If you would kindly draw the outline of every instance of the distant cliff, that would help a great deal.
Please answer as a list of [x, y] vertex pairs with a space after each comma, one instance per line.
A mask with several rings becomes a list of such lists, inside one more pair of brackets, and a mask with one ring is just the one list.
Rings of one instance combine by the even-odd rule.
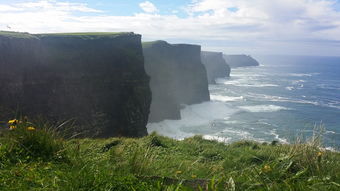
[[211, 84], [215, 84], [215, 80], [216, 78], [220, 78], [229, 77], [230, 75], [230, 68], [229, 66], [226, 62], [223, 57], [223, 53], [221, 52], [214, 52], [202, 51], [201, 54], [202, 63], [205, 65], [207, 71], [208, 81]]
[[259, 66], [259, 63], [255, 59], [248, 55], [224, 55], [224, 58], [228, 64], [231, 68], [243, 67], [252, 66]]
[[75, 119], [78, 125], [99, 133], [98, 136], [104, 137], [115, 136], [142, 136], [147, 134], [146, 128], [151, 100], [151, 94], [149, 86], [149, 77], [145, 74], [141, 40], [141, 36], [131, 33], [109, 33], [49, 34], [33, 35], [21, 33], [0, 32], [0, 119], [8, 119], [15, 116], [26, 115], [32, 117], [41, 116], [50, 120], [57, 121]]
[[152, 93], [152, 100], [149, 119], [149, 122], [157, 122], [166, 119], [180, 119], [180, 104], [195, 104], [210, 100], [206, 70], [203, 64], [202, 64], [200, 55], [201, 47], [197, 45], [177, 44], [170, 44], [164, 41], [156, 41], [152, 42], [143, 43], [143, 47], [145, 62], [145, 68], [147, 73], [151, 78], [150, 85]]

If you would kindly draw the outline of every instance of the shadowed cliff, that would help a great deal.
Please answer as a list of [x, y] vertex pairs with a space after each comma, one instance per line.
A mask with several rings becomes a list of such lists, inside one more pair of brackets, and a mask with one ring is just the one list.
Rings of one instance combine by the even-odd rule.
[[91, 131], [91, 136], [97, 133], [99, 137], [120, 136], [142, 136], [147, 134], [146, 128], [151, 100], [151, 93], [149, 87], [149, 77], [145, 74], [141, 42], [141, 36], [131, 33], [82, 33], [29, 35], [31, 34], [0, 32], [0, 119], [7, 119], [20, 115], [26, 115], [32, 117], [42, 116], [44, 118], [55, 121], [75, 119], [77, 124]]
[[145, 68], [147, 73], [151, 78], [150, 85], [152, 93], [152, 100], [149, 118], [149, 122], [157, 122], [166, 119], [180, 119], [180, 108], [181, 104], [195, 104], [210, 100], [206, 70], [201, 61], [200, 55], [201, 47], [197, 45], [177, 44], [170, 44], [164, 41], [151, 42], [143, 43], [143, 47], [145, 62]]
[[223, 57], [223, 53], [221, 52], [214, 52], [202, 51], [201, 54], [202, 63], [205, 65], [207, 71], [208, 81], [210, 84], [214, 84], [216, 83], [215, 80], [217, 78], [222, 78], [229, 77], [230, 75], [230, 68], [228, 64], [226, 62]]
[[255, 59], [248, 55], [223, 55], [226, 61], [231, 68], [243, 67], [254, 66], [259, 66], [259, 63]]

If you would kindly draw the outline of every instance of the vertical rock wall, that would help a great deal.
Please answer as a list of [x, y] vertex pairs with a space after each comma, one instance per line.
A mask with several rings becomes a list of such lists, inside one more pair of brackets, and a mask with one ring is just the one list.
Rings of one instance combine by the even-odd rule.
[[[12, 76], [13, 72], [6, 73], [9, 89], [16, 87], [15, 98], [7, 95], [0, 98], [0, 104], [7, 112], [0, 114], [7, 118], [15, 113], [31, 116], [42, 116], [50, 120], [57, 121], [75, 119], [80, 126], [85, 127], [93, 133], [97, 132], [99, 137], [120, 136], [142, 136], [147, 134], [145, 126], [148, 120], [149, 108], [151, 101], [151, 93], [149, 87], [149, 77], [145, 74], [141, 42], [141, 36], [130, 33], [111, 34], [101, 33], [97, 34], [62, 34], [36, 35], [31, 39], [15, 39], [3, 36], [1, 41], [15, 42], [20, 40], [21, 44], [13, 45], [12, 49], [5, 53], [1, 50], [7, 50], [9, 46], [1, 43], [0, 50], [0, 55], [6, 59], [0, 59], [0, 66], [9, 67], [15, 71], [15, 81]], [[6, 91], [0, 88], [1, 92]]]
[[202, 62], [205, 66], [207, 70], [208, 80], [209, 83], [211, 84], [215, 84], [215, 79], [218, 78], [222, 78], [229, 77], [230, 75], [230, 68], [229, 66], [225, 61], [223, 57], [223, 53], [221, 52], [214, 52], [202, 51], [201, 56]]
[[150, 111], [149, 122], [157, 122], [166, 119], [180, 119], [180, 108], [181, 104], [193, 104], [211, 100], [210, 99], [208, 88], [207, 75], [204, 65], [201, 63], [200, 52], [200, 46], [183, 44], [170, 44], [164, 41], [151, 42], [143, 43], [143, 48], [145, 60], [145, 68], [147, 73], [151, 78], [150, 85], [152, 92], [152, 102]]

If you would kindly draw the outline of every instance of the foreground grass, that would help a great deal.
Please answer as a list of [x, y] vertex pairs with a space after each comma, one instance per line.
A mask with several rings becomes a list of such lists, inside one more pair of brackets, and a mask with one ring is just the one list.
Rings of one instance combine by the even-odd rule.
[[205, 140], [198, 136], [179, 141], [153, 134], [140, 139], [124, 138], [98, 139], [75, 139], [63, 140], [55, 131], [43, 126], [27, 131], [27, 125], [13, 129], [4, 131], [0, 138], [0, 190], [340, 190], [340, 154], [319, 149], [318, 144], [315, 140], [302, 144], [283, 145], [277, 144], [263, 144], [247, 141], [242, 141], [227, 145], [213, 141]]

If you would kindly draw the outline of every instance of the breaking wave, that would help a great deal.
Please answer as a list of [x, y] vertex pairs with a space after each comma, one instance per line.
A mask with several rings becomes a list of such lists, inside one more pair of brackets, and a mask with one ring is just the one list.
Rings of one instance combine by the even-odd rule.
[[226, 96], [218, 95], [210, 95], [211, 100], [225, 102], [240, 101], [242, 101], [244, 99], [243, 96], [235, 97]]
[[238, 111], [237, 109], [234, 109], [230, 106], [226, 104], [218, 102], [204, 102], [204, 103], [187, 106], [181, 110], [182, 119], [178, 120], [165, 120], [161, 122], [155, 123], [148, 123], [147, 128], [149, 133], [154, 132], [154, 131], [162, 135], [170, 137], [177, 139], [182, 139], [193, 136], [197, 134], [206, 135], [212, 134], [221, 131], [221, 129], [215, 128], [215, 121], [220, 120], [227, 120], [230, 116]]
[[251, 112], [273, 112], [283, 110], [290, 110], [290, 109], [285, 107], [274, 105], [255, 105], [253, 106], [240, 106], [239, 108], [246, 111]]

